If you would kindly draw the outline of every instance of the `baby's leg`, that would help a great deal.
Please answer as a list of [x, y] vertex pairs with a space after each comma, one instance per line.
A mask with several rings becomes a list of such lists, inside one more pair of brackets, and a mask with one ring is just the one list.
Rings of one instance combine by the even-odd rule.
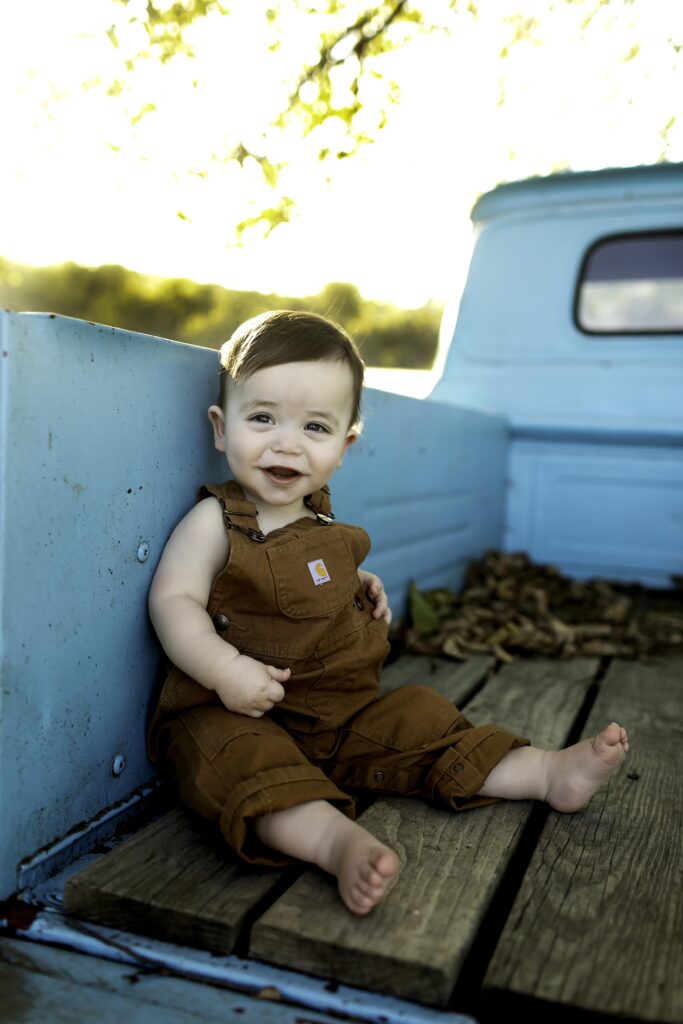
[[276, 812], [254, 819], [254, 828], [261, 842], [283, 853], [315, 864], [337, 877], [339, 892], [346, 906], [356, 914], [367, 914], [382, 897], [398, 874], [399, 862], [397, 855], [381, 843], [361, 826], [324, 800], [313, 800], [282, 811]]
[[626, 730], [616, 723], [612, 723], [597, 735], [559, 751], [547, 751], [530, 746], [513, 749], [492, 769], [478, 795], [512, 799], [532, 799], [545, 800], [556, 810], [570, 813], [583, 808], [603, 782], [622, 763], [629, 748]]

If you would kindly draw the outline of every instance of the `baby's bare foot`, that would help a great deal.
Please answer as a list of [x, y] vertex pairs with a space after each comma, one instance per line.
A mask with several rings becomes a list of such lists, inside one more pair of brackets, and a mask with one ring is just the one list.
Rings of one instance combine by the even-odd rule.
[[343, 901], [352, 912], [361, 915], [367, 914], [380, 900], [397, 877], [400, 865], [397, 855], [358, 824], [347, 822], [345, 827], [339, 829], [332, 846], [332, 856], [328, 869], [337, 876], [339, 892]]
[[612, 772], [622, 763], [629, 748], [627, 733], [624, 728], [613, 722], [594, 737], [557, 752], [548, 752], [548, 787], [545, 799], [555, 810], [570, 813], [585, 807], [593, 795]]

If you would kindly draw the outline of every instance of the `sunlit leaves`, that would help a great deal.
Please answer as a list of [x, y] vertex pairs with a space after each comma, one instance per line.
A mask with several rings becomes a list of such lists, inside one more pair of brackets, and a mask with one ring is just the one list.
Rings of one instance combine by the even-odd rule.
[[136, 114], [132, 116], [131, 120], [131, 124], [137, 124], [146, 114], [154, 112], [157, 108], [155, 104], [150, 102], [145, 104], [142, 108], [140, 108]]
[[[236, 134], [234, 118], [236, 96], [226, 95], [226, 128], [223, 145], [215, 148], [213, 162], [234, 162], [251, 176], [258, 167], [262, 186], [274, 194], [271, 202], [255, 199], [264, 209], [239, 221], [238, 236], [261, 219], [268, 232], [290, 219], [295, 204], [280, 179], [291, 158], [281, 155], [296, 148], [296, 139], [302, 140], [297, 152], [303, 162], [312, 158], [320, 165], [344, 159], [375, 140], [387, 121], [389, 108], [399, 97], [399, 85], [383, 68], [383, 57], [410, 40], [425, 24], [419, 5], [403, 0], [385, 0], [371, 5], [361, 0], [291, 0], [287, 3], [256, 3], [252, 0], [234, 0], [231, 11], [243, 18], [248, 10], [252, 29], [258, 16], [262, 24], [262, 60], [279, 61], [282, 89], [267, 91], [273, 100], [261, 123], [251, 124], [249, 131]], [[154, 92], [146, 100], [135, 102], [137, 80], [149, 82], [151, 89], [163, 89], [163, 80], [151, 70], [155, 65], [169, 70], [192, 60], [199, 69], [192, 81], [194, 91], [203, 84], [197, 29], [231, 12], [217, 0], [184, 0], [178, 3], [161, 0], [114, 0], [121, 14], [105, 33], [120, 60], [121, 73], [102, 85], [106, 96], [124, 103], [131, 127], [139, 127], [145, 116], [158, 110]], [[273, 80], [245, 61], [245, 87], [253, 90], [260, 76], [264, 82]], [[242, 23], [235, 19], [236, 33]], [[309, 40], [303, 48], [300, 37]]]
[[[193, 46], [187, 42], [186, 30], [199, 19], [212, 12], [228, 14], [230, 9], [216, 0], [183, 0], [179, 2], [164, 3], [159, 0], [148, 0], [144, 3], [127, 0], [115, 0], [130, 13], [128, 20], [129, 24], [138, 23], [144, 28], [148, 41], [148, 46], [139, 50], [134, 59], [150, 57], [166, 62], [180, 53], [190, 56], [194, 55]], [[118, 39], [114, 25], [107, 34], [114, 45], [118, 46]]]
[[237, 234], [239, 238], [250, 229], [258, 228], [266, 238], [276, 227], [289, 221], [291, 217], [295, 204], [291, 197], [283, 196], [275, 205], [259, 211], [256, 215], [240, 221], [236, 227]]
[[[205, 117], [213, 151], [195, 156], [196, 171], [232, 166], [252, 191], [238, 218], [240, 231], [255, 229], [260, 218], [267, 233], [292, 218], [301, 189], [294, 182], [294, 170], [302, 167], [309, 182], [312, 168], [319, 168], [317, 181], [331, 180], [339, 163], [380, 138], [400, 94], [395, 52], [425, 33], [450, 33], [455, 39], [464, 21], [487, 24], [499, 61], [489, 80], [494, 83], [493, 105], [520, 112], [520, 119], [541, 103], [545, 91], [526, 85], [525, 67], [550, 68], [561, 77], [561, 63], [550, 59], [559, 23], [566, 26], [566, 49], [577, 52], [582, 75], [567, 82], [566, 108], [583, 103], [589, 76], [599, 92], [608, 74], [614, 81], [613, 95], [622, 97], [636, 80], [630, 67], [644, 65], [643, 52], [649, 45], [636, 34], [636, 11], [647, 10], [646, 0], [524, 0], [514, 5], [501, 4], [497, 15], [472, 0], [286, 0], [228, 0], [228, 6], [214, 0], [110, 0], [116, 15], [104, 33], [120, 71], [113, 77], [89, 80], [88, 89], [99, 89], [124, 110], [136, 144], [145, 160], [169, 122], [169, 95], [186, 110], [196, 111], [195, 126], [202, 118], [202, 99], [213, 97], [212, 112]], [[226, 22], [233, 40], [244, 40], [243, 52], [234, 52], [220, 68], [220, 53], [215, 49], [206, 59], [206, 39], [225, 35]], [[681, 129], [663, 109], [659, 132], [665, 153]], [[511, 114], [511, 138], [500, 145], [503, 152], [520, 154], [524, 149], [524, 132], [516, 128]], [[568, 153], [562, 146], [545, 161], [543, 171], [568, 164]], [[668, 42], [674, 61], [683, 42], [667, 28]], [[594, 42], [594, 52], [604, 56], [605, 74], [589, 53]], [[247, 123], [242, 109], [251, 108], [258, 97], [258, 111]], [[219, 114], [214, 96], [225, 90]], [[440, 97], [459, 104], [462, 96]]]

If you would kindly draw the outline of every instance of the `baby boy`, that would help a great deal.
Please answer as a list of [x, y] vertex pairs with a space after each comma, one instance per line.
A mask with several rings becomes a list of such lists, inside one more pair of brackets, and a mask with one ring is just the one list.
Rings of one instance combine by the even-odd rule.
[[386, 792], [418, 797], [455, 812], [504, 799], [539, 799], [564, 812], [578, 811], [626, 756], [627, 732], [614, 721], [596, 736], [560, 751], [546, 751], [494, 724], [475, 726], [454, 705], [430, 688], [414, 684], [380, 697], [378, 687], [391, 613], [381, 579], [360, 567], [371, 546], [364, 529], [334, 521], [327, 483], [359, 436], [363, 365], [351, 339], [336, 323], [310, 313], [278, 311], [247, 320], [222, 348], [220, 401], [208, 409], [216, 448], [225, 455], [232, 481], [201, 488], [199, 501], [175, 528], [161, 556], [148, 601], [152, 621], [168, 659], [168, 674], [148, 734], [150, 756], [174, 777], [182, 802], [216, 823], [236, 853], [247, 862], [277, 865], [306, 860], [335, 875], [342, 900], [354, 914], [368, 913], [398, 876], [399, 857], [356, 822], [352, 791]]

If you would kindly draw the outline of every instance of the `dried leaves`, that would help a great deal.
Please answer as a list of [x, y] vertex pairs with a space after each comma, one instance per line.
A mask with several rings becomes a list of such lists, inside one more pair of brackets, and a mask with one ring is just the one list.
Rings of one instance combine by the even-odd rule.
[[407, 650], [417, 653], [441, 653], [463, 661], [475, 653], [491, 653], [506, 663], [531, 654], [563, 658], [579, 655], [607, 655], [636, 658], [661, 646], [683, 645], [683, 599], [663, 602], [640, 586], [623, 586], [599, 578], [584, 582], [567, 579], [555, 567], [533, 564], [526, 555], [489, 551], [481, 561], [470, 564], [460, 595], [442, 588], [422, 592], [411, 582], [409, 598], [410, 622], [405, 637]]

